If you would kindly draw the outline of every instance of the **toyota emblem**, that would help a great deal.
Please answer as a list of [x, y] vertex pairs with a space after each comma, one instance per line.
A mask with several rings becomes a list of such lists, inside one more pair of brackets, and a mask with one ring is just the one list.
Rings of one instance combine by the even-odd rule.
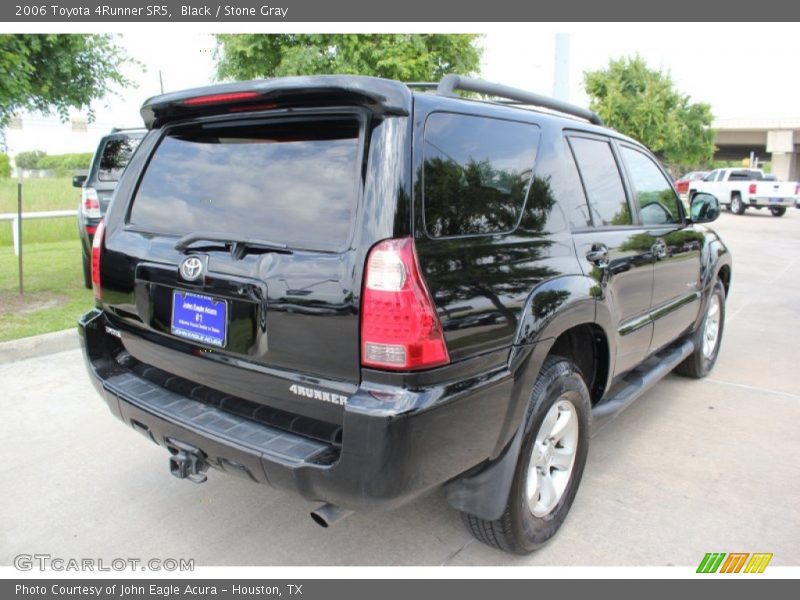
[[196, 281], [203, 273], [203, 262], [200, 258], [193, 256], [189, 256], [180, 264], [180, 273], [183, 278], [188, 281]]

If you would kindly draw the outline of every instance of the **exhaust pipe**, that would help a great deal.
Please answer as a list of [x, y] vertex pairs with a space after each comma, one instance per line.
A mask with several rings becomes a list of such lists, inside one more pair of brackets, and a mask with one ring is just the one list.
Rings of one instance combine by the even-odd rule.
[[319, 525], [324, 528], [326, 528], [347, 517], [354, 513], [352, 511], [343, 509], [334, 505], [326, 503], [310, 513], [311, 518]]

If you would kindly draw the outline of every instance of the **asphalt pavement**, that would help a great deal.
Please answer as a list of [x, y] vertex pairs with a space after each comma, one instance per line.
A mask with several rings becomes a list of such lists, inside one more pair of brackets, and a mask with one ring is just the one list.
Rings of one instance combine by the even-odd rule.
[[527, 557], [509, 556], [473, 540], [439, 491], [390, 513], [356, 514], [326, 530], [314, 524], [307, 514], [315, 507], [294, 495], [211, 472], [207, 483], [197, 485], [176, 479], [168, 473], [167, 453], [114, 419], [90, 384], [78, 349], [0, 365], [0, 565], [10, 565], [17, 554], [47, 553], [62, 557], [194, 558], [197, 565], [697, 565], [706, 552], [773, 552], [772, 565], [800, 565], [800, 360], [800, 210], [792, 209], [780, 219], [761, 211], [749, 211], [743, 217], [724, 213], [714, 225], [733, 252], [734, 268], [722, 349], [716, 368], [707, 379], [696, 381], [669, 375], [593, 439], [582, 484], [564, 528], [548, 546]]

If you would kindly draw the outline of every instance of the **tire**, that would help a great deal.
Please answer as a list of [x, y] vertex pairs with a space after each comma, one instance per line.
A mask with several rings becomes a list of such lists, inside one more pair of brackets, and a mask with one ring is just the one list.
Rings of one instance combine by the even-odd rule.
[[[554, 536], [566, 518], [580, 483], [588, 452], [591, 403], [589, 391], [580, 373], [572, 362], [560, 357], [551, 356], [546, 359], [532, 392], [526, 420], [526, 428], [507, 504], [503, 515], [496, 521], [487, 521], [468, 513], [462, 513], [462, 518], [467, 528], [476, 539], [492, 547], [516, 554], [527, 554], [541, 547]], [[545, 464], [552, 487], [548, 486], [553, 495], [542, 496], [543, 469], [536, 462]], [[561, 423], [559, 439], [553, 443], [553, 425]], [[551, 465], [560, 456], [564, 470]], [[537, 479], [528, 485], [529, 475]]]
[[92, 289], [91, 268], [88, 258], [83, 254], [82, 261], [84, 284], [87, 289]]
[[773, 217], [782, 217], [785, 213], [787, 208], [783, 207], [770, 207], [769, 209]]
[[[696, 349], [684, 361], [675, 368], [674, 372], [679, 375], [697, 379], [705, 377], [713, 368], [717, 359], [724, 329], [725, 315], [725, 289], [721, 282], [717, 281], [713, 287], [706, 308], [706, 313], [700, 326], [691, 336]], [[709, 341], [710, 328], [712, 324], [711, 319], [716, 319], [713, 347], [705, 344]]]
[[730, 210], [734, 213], [738, 215], [744, 214], [746, 208], [744, 204], [741, 199], [741, 197], [738, 193], [734, 193], [731, 198]]

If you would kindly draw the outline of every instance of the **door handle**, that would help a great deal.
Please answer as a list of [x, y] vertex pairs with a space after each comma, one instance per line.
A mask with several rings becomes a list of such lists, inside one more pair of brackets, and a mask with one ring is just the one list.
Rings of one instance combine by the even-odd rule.
[[586, 255], [587, 260], [599, 268], [604, 268], [608, 266], [609, 262], [608, 258], [609, 256], [609, 252], [607, 246], [601, 243], [594, 243]]

